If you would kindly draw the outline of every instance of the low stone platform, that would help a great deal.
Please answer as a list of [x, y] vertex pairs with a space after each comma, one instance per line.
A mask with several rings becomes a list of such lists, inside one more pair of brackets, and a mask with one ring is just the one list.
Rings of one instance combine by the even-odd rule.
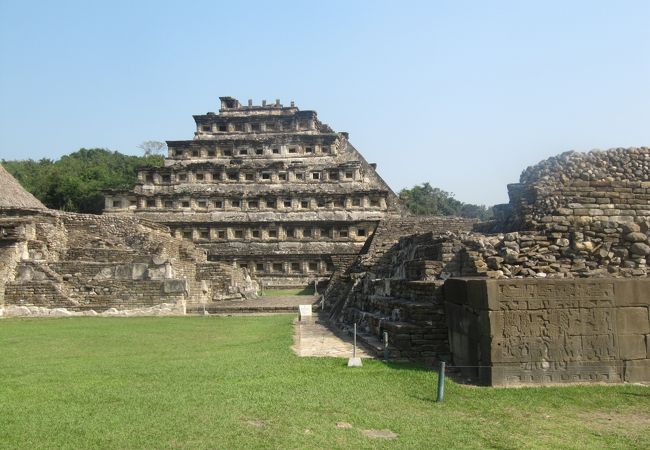
[[299, 295], [295, 296], [267, 297], [259, 297], [255, 299], [245, 300], [226, 300], [217, 302], [209, 303], [205, 305], [196, 304], [187, 306], [187, 314], [202, 314], [204, 311], [210, 314], [230, 314], [283, 313], [291, 313], [298, 312], [298, 305], [303, 304], [312, 304], [315, 311], [319, 304], [320, 296]]

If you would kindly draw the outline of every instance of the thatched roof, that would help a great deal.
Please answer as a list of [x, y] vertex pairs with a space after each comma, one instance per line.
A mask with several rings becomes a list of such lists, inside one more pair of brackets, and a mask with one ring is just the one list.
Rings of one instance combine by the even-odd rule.
[[37, 209], [47, 209], [38, 199], [24, 189], [16, 179], [0, 164], [0, 208], [14, 208]]

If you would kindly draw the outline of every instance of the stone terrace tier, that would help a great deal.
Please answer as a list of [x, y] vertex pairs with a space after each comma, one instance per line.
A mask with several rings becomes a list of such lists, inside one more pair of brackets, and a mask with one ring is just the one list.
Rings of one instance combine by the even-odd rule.
[[397, 197], [376, 172], [376, 165], [368, 163], [349, 142], [347, 133], [338, 133], [319, 121], [315, 111], [300, 111], [293, 103], [288, 108], [279, 103], [243, 106], [234, 98], [222, 96], [220, 112], [194, 116], [197, 128], [192, 140], [168, 141], [168, 155], [163, 168], [144, 167], [139, 171], [137, 184], [131, 192], [106, 192], [106, 212], [137, 215], [169, 226], [175, 236], [191, 240], [205, 248], [210, 259], [230, 262], [236, 266], [245, 267], [258, 276], [267, 278], [267, 285], [303, 285], [306, 280], [329, 276], [333, 270], [332, 255], [356, 255], [373, 232], [380, 220], [389, 215], [404, 215], [404, 210]]
[[264, 100], [261, 106], [254, 106], [250, 99], [248, 106], [242, 106], [239, 101], [231, 97], [220, 97], [221, 103], [221, 108], [218, 115], [212, 112], [202, 115], [194, 115], [197, 128], [195, 135], [196, 139], [212, 139], [223, 135], [240, 134], [254, 135], [259, 134], [298, 134], [334, 133], [330, 127], [319, 122], [315, 111], [301, 111], [293, 104], [289, 107], [283, 107], [278, 99], [274, 104], [267, 104]]

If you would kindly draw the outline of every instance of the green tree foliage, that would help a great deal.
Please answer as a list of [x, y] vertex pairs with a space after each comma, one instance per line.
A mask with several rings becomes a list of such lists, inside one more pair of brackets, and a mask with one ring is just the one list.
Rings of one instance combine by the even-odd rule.
[[98, 214], [103, 210], [104, 204], [102, 189], [131, 189], [135, 185], [138, 168], [144, 166], [162, 166], [164, 162], [163, 156], [155, 155], [141, 157], [126, 155], [104, 149], [82, 149], [55, 161], [44, 159], [38, 161], [28, 160], [2, 161], [2, 165], [21, 183], [23, 187], [50, 208], [68, 211]]
[[410, 189], [403, 189], [399, 192], [399, 196], [410, 211], [417, 215], [452, 215], [470, 218], [478, 218], [482, 220], [486, 220], [492, 218], [492, 208], [484, 205], [477, 205], [464, 203], [454, 198], [453, 194], [431, 186], [427, 181]]

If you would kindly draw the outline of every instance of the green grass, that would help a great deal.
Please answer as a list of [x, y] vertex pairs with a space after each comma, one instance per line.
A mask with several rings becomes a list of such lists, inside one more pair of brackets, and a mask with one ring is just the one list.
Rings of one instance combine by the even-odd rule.
[[[506, 389], [469, 387], [448, 382], [444, 403], [435, 403], [436, 374], [411, 365], [366, 361], [362, 369], [347, 369], [344, 359], [296, 357], [291, 351], [292, 333], [290, 316], [257, 317], [7, 319], [0, 321], [0, 448], [10, 448], [453, 448], [650, 448], [650, 388], [633, 385]], [[400, 435], [393, 441], [364, 437], [363, 429], [390, 429]], [[351, 422], [353, 429], [337, 429], [336, 422]]]
[[303, 287], [305, 288], [283, 289], [265, 289], [261, 292], [261, 296], [270, 297], [292, 296], [297, 295], [306, 295], [310, 296], [314, 295], [314, 291], [313, 287]]

